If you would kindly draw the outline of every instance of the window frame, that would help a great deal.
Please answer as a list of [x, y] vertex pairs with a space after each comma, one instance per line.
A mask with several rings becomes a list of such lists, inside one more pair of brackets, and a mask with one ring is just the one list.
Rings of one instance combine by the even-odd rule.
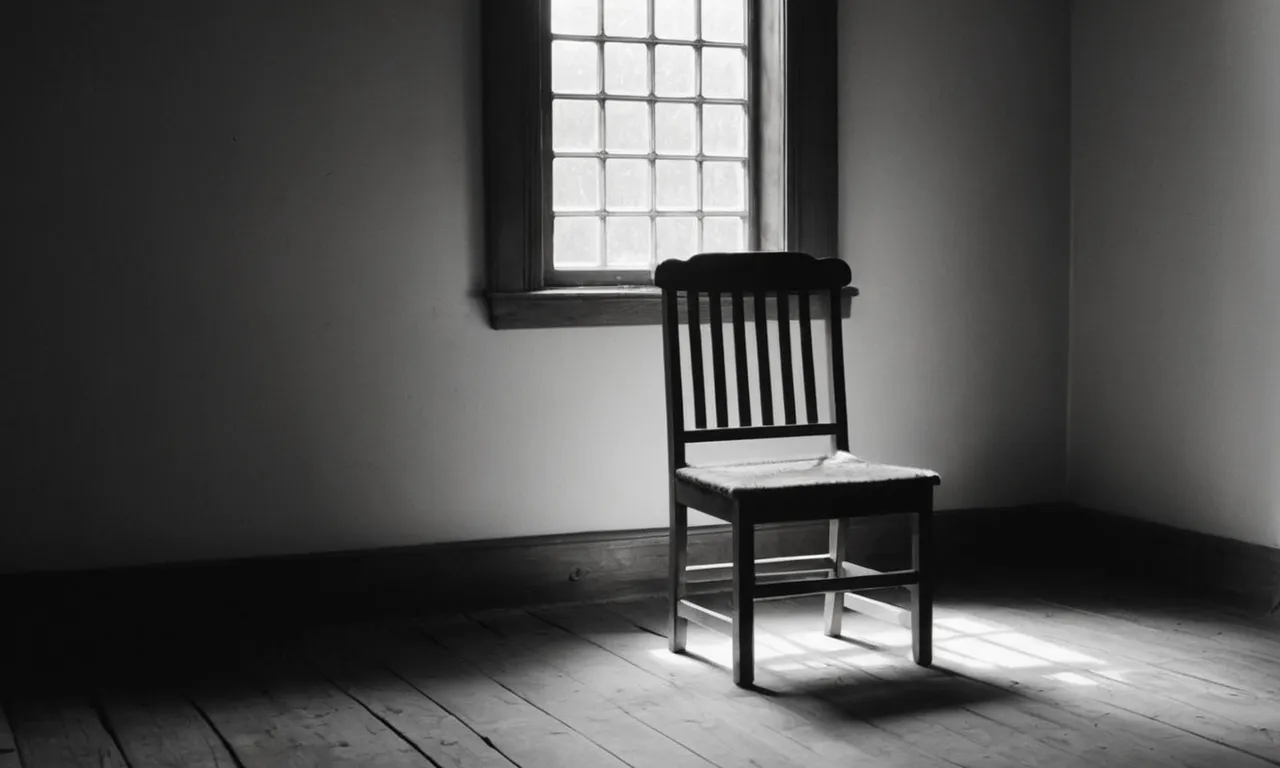
[[[574, 285], [574, 280], [550, 279], [551, 219], [550, 0], [481, 0], [486, 248], [486, 302], [491, 326], [496, 329], [651, 324], [661, 323], [660, 296], [649, 274], [634, 280], [615, 279], [635, 275], [637, 271], [578, 273], [583, 277], [607, 277], [609, 284]], [[799, 250], [818, 256], [836, 256], [836, 0], [747, 0], [749, 137], [746, 246], [753, 249]]]

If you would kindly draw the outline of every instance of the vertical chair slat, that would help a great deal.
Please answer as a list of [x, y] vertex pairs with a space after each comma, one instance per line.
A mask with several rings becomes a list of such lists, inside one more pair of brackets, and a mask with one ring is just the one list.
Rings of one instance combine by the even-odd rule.
[[663, 333], [663, 354], [666, 383], [669, 458], [672, 472], [685, 465], [684, 415], [681, 365], [679, 347], [678, 296], [676, 291], [664, 290], [662, 294], [662, 309], [664, 318]]
[[700, 326], [700, 310], [698, 292], [690, 290], [687, 294], [687, 309], [691, 368], [691, 379], [694, 404], [694, 416], [695, 428], [702, 429], [707, 427], [705, 381], [702, 354], [702, 340]]
[[786, 424], [796, 424], [796, 405], [795, 400], [793, 362], [791, 346], [789, 297], [786, 291], [779, 291], [776, 296], [778, 329], [779, 329], [780, 374], [783, 391], [784, 419]]
[[736, 388], [739, 412], [739, 426], [750, 426], [752, 423], [749, 384], [749, 372], [747, 358], [744, 301], [743, 293], [735, 290], [732, 294], [732, 316], [734, 339], [735, 371]]
[[713, 379], [717, 427], [727, 427], [727, 402], [722, 314], [720, 296], [719, 292], [710, 292], [708, 296], [709, 300], [709, 323], [711, 327]]
[[761, 423], [766, 426], [773, 426], [773, 410], [771, 372], [769, 354], [766, 296], [765, 291], [755, 291], [754, 296], [754, 310], [760, 395]]
[[818, 419], [816, 395], [816, 389], [809, 296], [808, 292], [803, 291], [798, 294], [799, 304], [799, 314], [803, 383], [806, 402], [806, 415], [808, 423], [816, 423]]
[[842, 331], [842, 323], [840, 311], [841, 292], [837, 289], [831, 289], [829, 298], [828, 332], [831, 362], [832, 395], [835, 421], [838, 427], [835, 437], [836, 450], [849, 450], [849, 434], [846, 397]]

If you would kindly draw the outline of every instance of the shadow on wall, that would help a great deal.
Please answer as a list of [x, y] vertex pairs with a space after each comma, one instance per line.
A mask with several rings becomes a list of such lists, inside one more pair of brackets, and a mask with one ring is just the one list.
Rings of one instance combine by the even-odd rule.
[[352, 510], [414, 510], [404, 486], [430, 460], [432, 397], [462, 383], [441, 379], [442, 338], [484, 318], [457, 299], [482, 280], [478, 83], [477, 14], [471, 3], [383, 3], [368, 7], [327, 0], [298, 9], [272, 4], [32, 3], [28, 54], [40, 86], [27, 96], [32, 135], [21, 159], [32, 208], [17, 233], [27, 253], [13, 307], [30, 361], [5, 421], [25, 441], [14, 464], [18, 497], [0, 533], [0, 570], [235, 554], [365, 546], [387, 536]]

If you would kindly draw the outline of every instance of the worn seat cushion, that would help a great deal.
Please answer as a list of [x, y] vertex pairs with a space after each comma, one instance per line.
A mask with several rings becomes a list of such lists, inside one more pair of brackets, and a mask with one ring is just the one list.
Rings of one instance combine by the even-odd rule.
[[829, 456], [808, 459], [754, 462], [680, 468], [676, 473], [677, 478], [719, 494], [735, 498], [747, 493], [804, 487], [872, 484], [927, 480], [936, 485], [940, 482], [940, 476], [932, 470], [867, 462], [847, 452], [838, 451]]

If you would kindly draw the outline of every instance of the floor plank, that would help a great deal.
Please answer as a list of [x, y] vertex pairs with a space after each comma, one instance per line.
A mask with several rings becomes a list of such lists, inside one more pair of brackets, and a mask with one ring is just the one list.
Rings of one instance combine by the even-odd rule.
[[376, 652], [396, 674], [440, 704], [521, 768], [553, 768], [574, 765], [618, 768], [626, 764], [565, 724], [494, 681], [468, 662], [428, 639], [404, 629], [380, 628], [361, 637], [361, 642]]
[[[1273, 701], [1216, 686], [1210, 682], [1171, 675], [1163, 668], [1142, 662], [1140, 645], [1129, 650], [1136, 657], [1117, 660], [1096, 647], [1107, 641], [1093, 639], [1089, 647], [1070, 643], [1076, 628], [1058, 616], [1053, 621], [1029, 620], [1017, 612], [983, 603], [976, 617], [950, 611], [938, 612], [938, 658], [943, 667], [950, 663], [967, 675], [1028, 691], [1051, 694], [1077, 710], [1095, 709], [1113, 722], [1118, 717], [1131, 735], [1150, 732], [1156, 745], [1179, 744], [1174, 760], [1193, 755], [1206, 764], [1260, 765], [1277, 759], [1276, 730], [1277, 709]], [[909, 643], [909, 636], [898, 630], [872, 630], [866, 636], [901, 647]], [[869, 625], [858, 617], [850, 625], [852, 632]], [[1046, 658], [1058, 658], [1072, 663], [1048, 663]]]
[[[764, 602], [757, 606], [757, 689], [744, 691], [731, 683], [729, 639], [692, 625], [687, 656], [667, 652], [665, 599], [455, 616], [381, 619], [348, 626], [234, 625], [199, 630], [108, 623], [91, 632], [57, 631], [11, 663], [0, 699], [0, 768], [195, 766], [334, 766], [484, 768], [704, 768], [873, 766], [887, 768], [1277, 768], [1280, 756], [1280, 625], [1167, 594], [1061, 579], [1044, 583], [951, 584], [936, 609], [934, 669], [921, 669], [910, 660], [910, 631], [846, 611], [844, 638], [824, 637], [820, 597]], [[723, 609], [723, 595], [704, 599]]]
[[[1120, 691], [1128, 708], [1119, 706], [1093, 688], [1080, 689], [1066, 682], [1052, 680], [1048, 687], [1034, 676], [1019, 676], [1003, 671], [980, 679], [1011, 692], [1025, 693], [1030, 691], [1056, 694], [1041, 698], [1051, 707], [1049, 717], [1060, 724], [1073, 724], [1080, 734], [1096, 735], [1105, 732], [1130, 748], [1123, 765], [1222, 766], [1266, 766], [1272, 755], [1266, 736], [1256, 740], [1238, 728], [1225, 734], [1229, 738], [1222, 744], [1164, 723], [1167, 718], [1186, 720], [1184, 708], [1162, 708], [1148, 700], [1136, 700], [1128, 692]], [[910, 633], [855, 614], [846, 616], [847, 634], [861, 635], [886, 645], [868, 644], [873, 652], [832, 657], [838, 660], [854, 659], [856, 665], [866, 665], [874, 677], [891, 677], [895, 668], [912, 670], [909, 654]], [[786, 606], [787, 600], [758, 609], [757, 624], [765, 629], [760, 636], [769, 639], [771, 627], [788, 643], [804, 631], [813, 640], [825, 640], [803, 616], [780, 627], [776, 624], [778, 605]], [[999, 720], [997, 708], [1011, 706], [1026, 707], [1026, 700], [1021, 698], [978, 706], [968, 703], [959, 706], [975, 714]], [[639, 618], [660, 627], [662, 611], [655, 605]], [[940, 733], [903, 732], [904, 739], [941, 738]], [[953, 726], [954, 712], [949, 712], [934, 725]], [[963, 750], [948, 753], [949, 759], [972, 760]], [[803, 614], [820, 616], [820, 604], [816, 600]], [[1017, 758], [1031, 763], [1040, 758], [1024, 753]], [[722, 642], [717, 635], [708, 634], [704, 639], [709, 643]], [[965, 675], [980, 678], [972, 670], [962, 668]], [[794, 669], [786, 669], [785, 676], [798, 674]], [[930, 748], [936, 753], [940, 741]], [[1261, 710], [1268, 713], [1276, 710], [1272, 707]], [[836, 649], [826, 648], [829, 653], [836, 654]], [[929, 745], [928, 740], [915, 743]], [[946, 637], [945, 628], [939, 634]]]
[[9, 709], [10, 724], [13, 730], [21, 762], [25, 768], [126, 768], [126, 761], [96, 712], [85, 700], [77, 698], [58, 698], [45, 700], [27, 699], [12, 703]]
[[[1206, 696], [1217, 696], [1225, 706], [1233, 699], [1239, 704], [1250, 706], [1261, 697], [1269, 701], [1280, 701], [1280, 680], [1269, 665], [1242, 655], [1209, 650], [1194, 641], [1179, 645], [1176, 639], [1133, 633], [1127, 623], [1085, 618], [1051, 609], [1036, 609], [1014, 604], [983, 604], [974, 611], [989, 619], [1077, 649], [1084, 655], [1109, 660], [1114, 667], [1144, 670], [1151, 681], [1164, 681], [1167, 689], [1174, 692], [1181, 690], [1183, 703], [1195, 706], [1204, 702]], [[1280, 727], [1280, 714], [1260, 726]]]
[[[983, 712], [981, 707], [1016, 711], [1022, 702], [1022, 696], [1011, 695], [994, 698], [974, 695], [971, 700], [955, 700], [948, 706], [923, 709], [918, 717], [902, 722], [881, 716], [857, 699], [857, 691], [866, 686], [903, 687], [904, 697], [923, 687], [916, 679], [915, 665], [905, 647], [894, 654], [877, 654], [872, 659], [867, 649], [852, 645], [843, 638], [826, 638], [813, 621], [821, 607], [820, 603], [810, 602], [788, 611], [784, 601], [765, 606], [757, 622], [764, 637], [780, 637], [807, 650], [806, 658], [827, 660], [830, 666], [819, 666], [811, 663], [788, 665], [783, 674], [789, 679], [806, 684], [834, 686], [837, 680], [843, 682], [850, 693], [840, 697], [866, 716], [883, 723], [887, 729], [903, 733], [904, 738], [927, 739], [930, 746], [955, 760], [963, 749], [966, 762], [981, 762], [989, 754], [1005, 761], [1038, 767], [1079, 765], [1082, 757], [1051, 741], [1039, 740]], [[952, 676], [944, 685], [961, 690], [981, 689], [981, 682], [962, 676]], [[924, 697], [933, 694], [926, 689], [920, 692]], [[963, 736], [959, 742], [947, 733]]]
[[1104, 616], [1057, 607], [1042, 601], [984, 598], [971, 606], [984, 613], [1018, 618], [1027, 624], [1036, 626], [1042, 634], [1071, 642], [1098, 651], [1106, 651], [1137, 662], [1160, 666], [1228, 687], [1256, 690], [1273, 697], [1280, 697], [1280, 665], [1257, 653], [1223, 648], [1221, 643], [1196, 634], [1168, 632], [1135, 622], [1121, 621]]
[[[1143, 687], [1111, 680], [1102, 672], [1121, 672], [1138, 676], [1135, 665], [1109, 669], [1099, 652], [1089, 657], [1064, 643], [1051, 644], [1033, 636], [1036, 627], [996, 625], [991, 611], [977, 617], [945, 609], [938, 611], [938, 665], [969, 677], [1037, 698], [1060, 709], [1092, 719], [1121, 723], [1120, 733], [1131, 740], [1135, 738], [1151, 753], [1174, 763], [1252, 766], [1260, 768], [1280, 755], [1275, 751], [1274, 734], [1230, 721], [1211, 708], [1213, 703], [1201, 701], [1202, 709], [1192, 709], [1186, 701], [1164, 697], [1153, 683]], [[882, 642], [884, 650], [905, 658], [909, 645], [909, 635], [896, 629], [881, 630], [877, 622], [860, 617], [849, 617], [846, 631]], [[1237, 709], [1239, 716], [1275, 718], [1274, 708], [1264, 706], [1249, 714], [1249, 710]], [[1204, 687], [1184, 683], [1176, 689], [1188, 702]], [[778, 617], [767, 610], [760, 613], [766, 627]], [[876, 666], [871, 671], [882, 676], [889, 667]], [[948, 631], [948, 624], [975, 634]], [[1011, 629], [1027, 629], [1026, 634], [998, 630]], [[1155, 675], [1159, 672], [1152, 667], [1146, 674]]]
[[324, 630], [310, 633], [307, 646], [308, 657], [331, 682], [388, 724], [442, 768], [515, 768], [514, 764], [476, 732], [433, 700], [385, 667], [349, 631]]
[[[491, 658], [518, 658], [520, 667], [548, 670], [586, 694], [577, 694], [589, 700], [594, 711], [620, 713], [696, 757], [699, 765], [734, 766], [835, 766], [805, 744], [767, 729], [760, 731], [707, 706], [706, 702], [690, 697], [665, 680], [636, 667], [606, 651], [522, 612], [493, 612], [477, 617], [501, 642], [486, 642]], [[631, 765], [651, 764], [662, 765], [665, 761], [637, 755], [634, 759], [618, 751]], [[466, 639], [479, 647], [480, 641], [471, 632]]]
[[356, 702], [285, 654], [269, 651], [240, 656], [235, 671], [202, 683], [195, 689], [195, 701], [246, 768], [274, 768], [282, 765], [323, 768], [367, 766], [381, 768], [431, 768], [431, 762], [406, 741]]
[[623, 612], [603, 611], [596, 607], [538, 610], [535, 615], [592, 643], [696, 696], [709, 710], [758, 731], [769, 729], [804, 744], [825, 758], [850, 764], [868, 764], [938, 766], [955, 764], [921, 751], [893, 735], [815, 699], [799, 696], [767, 696], [737, 688], [724, 670], [692, 657], [670, 654], [662, 637], [651, 630], [638, 631], [637, 625], [624, 614], [628, 603], [623, 605]]
[[21, 768], [21, 763], [18, 755], [16, 743], [2, 702], [0, 702], [0, 768]]
[[[492, 679], [585, 736], [634, 768], [660, 768], [665, 765], [693, 768], [711, 768], [714, 764], [649, 725], [644, 720], [533, 653], [527, 648], [507, 643], [486, 627], [466, 618], [457, 617], [453, 620], [419, 622], [419, 627], [436, 641], [468, 660]], [[742, 765], [748, 763], [736, 762], [719, 765]]]
[[1261, 670], [1273, 684], [1280, 686], [1280, 626], [1267, 627], [1258, 623], [1232, 619], [1223, 613], [1214, 616], [1192, 608], [1183, 611], [1161, 610], [1157, 608], [1137, 608], [1119, 599], [1113, 603], [1082, 599], [1076, 595], [1054, 595], [1050, 598], [1038, 598], [1037, 603], [1057, 612], [1058, 616], [1082, 614], [1094, 620], [1107, 622], [1115, 633], [1127, 637], [1141, 637], [1148, 642], [1155, 635], [1163, 642], [1221, 661], [1224, 657], [1232, 660], [1226, 665], [1234, 668], [1236, 660], [1247, 660], [1251, 667]]
[[1221, 643], [1227, 648], [1265, 655], [1280, 663], [1280, 624], [1272, 617], [1245, 614], [1231, 607], [1173, 594], [1166, 590], [1156, 590], [1140, 585], [1126, 585], [1118, 589], [1100, 592], [1094, 584], [1082, 583], [1071, 587], [1063, 586], [1007, 588], [1000, 592], [986, 591], [985, 598], [1019, 599], [1024, 602], [1035, 601], [1098, 615], [1111, 620], [1120, 619], [1143, 626]]
[[[1126, 711], [1269, 760], [1280, 760], [1280, 699], [1220, 683], [1224, 669], [1196, 662], [1165, 659], [1155, 665], [1142, 661], [1142, 646], [1130, 644], [1122, 638], [1086, 636], [1087, 645], [1077, 640], [1072, 626], [1059, 618], [1051, 622], [1029, 620], [1025, 614], [999, 608], [984, 607], [982, 618], [1017, 631], [1025, 637], [1036, 633], [1042, 641], [1049, 640], [1059, 650], [1088, 660], [1072, 669], [1062, 665], [1033, 674], [1023, 666], [1004, 669], [1006, 675], [1035, 690], [1058, 690], [1063, 696], [1104, 702]], [[998, 641], [1009, 633], [997, 633], [985, 641]], [[946, 648], [951, 641], [942, 640], [940, 646]], [[1188, 668], [1193, 674], [1179, 672]]]
[[102, 707], [106, 722], [115, 736], [123, 754], [132, 768], [232, 768], [236, 763], [220, 738], [192, 705], [183, 698], [171, 692], [154, 691], [111, 691], [104, 694]]
[[[1127, 640], [1123, 622], [1111, 627], [1108, 635], [1081, 633], [1068, 615], [1051, 614], [1047, 619], [985, 602], [974, 613], [976, 622], [989, 624], [980, 632], [951, 632], [944, 627], [939, 646], [945, 650], [957, 648], [960, 642], [982, 642], [980, 648], [1009, 654], [1010, 664], [1031, 660], [1031, 666], [1077, 668], [1084, 674], [1100, 675], [1143, 692], [1155, 694], [1241, 725], [1260, 727], [1279, 724], [1266, 705], [1271, 702], [1250, 691], [1230, 686], [1194, 675], [1184, 675], [1168, 669], [1171, 659], [1161, 656], [1158, 664], [1146, 662], [1147, 646]], [[941, 617], [942, 622], [965, 615], [963, 611], [952, 609]]]
[[[793, 635], [767, 631], [757, 618], [757, 679], [771, 690], [785, 695], [811, 697], [835, 706], [845, 713], [900, 739], [904, 743], [936, 757], [963, 766], [1020, 766], [1026, 763], [1002, 753], [1002, 747], [988, 748], [939, 723], [944, 714], [971, 696], [980, 700], [991, 698], [990, 692], [970, 686], [966, 682], [904, 663], [897, 679], [891, 685], [883, 685], [860, 669], [840, 664], [835, 657], [793, 642]], [[636, 601], [614, 607], [639, 624], [656, 632], [664, 629], [665, 601]], [[690, 627], [691, 648], [700, 645], [713, 655], [723, 655], [728, 648], [727, 639], [699, 627]], [[821, 610], [808, 616], [805, 638], [821, 639]], [[846, 643], [835, 641], [840, 650], [848, 650]], [[854, 647], [855, 655], [863, 655], [861, 648]], [[761, 603], [757, 610], [765, 608], [770, 604]], [[719, 611], [727, 606], [715, 605]]]

